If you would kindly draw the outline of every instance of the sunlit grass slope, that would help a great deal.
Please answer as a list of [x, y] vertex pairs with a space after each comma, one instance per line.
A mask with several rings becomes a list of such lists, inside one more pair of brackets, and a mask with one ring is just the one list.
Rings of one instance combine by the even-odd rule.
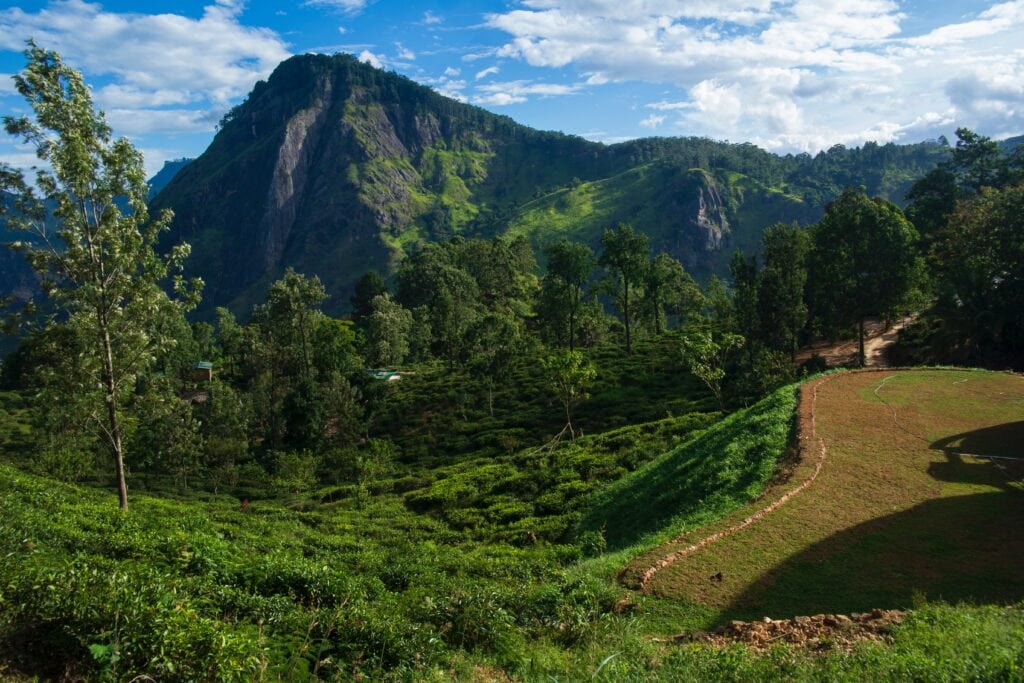
[[736, 412], [688, 442], [661, 456], [642, 468], [601, 490], [592, 500], [583, 522], [585, 529], [602, 532], [610, 549], [618, 549], [635, 544], [651, 534], [677, 533], [711, 521], [745, 504], [760, 494], [785, 455], [791, 434], [797, 391], [795, 384], [780, 389], [753, 406]]
[[[722, 618], [790, 617], [795, 615], [911, 606], [916, 598], [1008, 603], [1024, 598], [1024, 493], [1021, 489], [1024, 451], [1024, 378], [1002, 373], [939, 370], [841, 374], [820, 379], [816, 409], [817, 430], [827, 446], [827, 460], [817, 480], [801, 494], [759, 522], [661, 570], [648, 587], [656, 595], [695, 602], [720, 612]], [[676, 545], [665, 545], [633, 561], [635, 571], [694, 539], [688, 537]], [[749, 514], [758, 506], [753, 505], [700, 533], [709, 533]]]

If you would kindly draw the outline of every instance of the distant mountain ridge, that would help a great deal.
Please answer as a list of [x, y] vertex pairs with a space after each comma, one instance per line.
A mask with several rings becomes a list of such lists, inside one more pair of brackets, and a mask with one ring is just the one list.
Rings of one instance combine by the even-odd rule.
[[190, 163], [194, 159], [188, 158], [179, 158], [165, 161], [163, 166], [148, 182], [150, 187], [149, 194], [149, 200], [153, 199], [174, 177], [179, 171]]
[[838, 146], [817, 155], [776, 156], [749, 144], [732, 144], [697, 138], [648, 138], [609, 146], [558, 133], [536, 131], [505, 117], [450, 99], [404, 77], [378, 70], [347, 55], [300, 55], [284, 62], [225, 118], [209, 149], [179, 171], [154, 200], [154, 208], [172, 207], [176, 214], [169, 241], [187, 240], [194, 247], [188, 268], [206, 281], [203, 308], [225, 305], [245, 316], [287, 265], [322, 279], [331, 295], [328, 310], [345, 311], [352, 285], [368, 268], [391, 271], [406, 254], [423, 244], [463, 236], [526, 234], [538, 247], [563, 233], [596, 245], [603, 229], [626, 220], [651, 237], [653, 247], [670, 251], [699, 276], [723, 272], [733, 249], [755, 249], [762, 229], [774, 221], [817, 221], [824, 204], [850, 183], [898, 201], [913, 181], [949, 155], [948, 147], [935, 141], [904, 146], [868, 144], [858, 150]]

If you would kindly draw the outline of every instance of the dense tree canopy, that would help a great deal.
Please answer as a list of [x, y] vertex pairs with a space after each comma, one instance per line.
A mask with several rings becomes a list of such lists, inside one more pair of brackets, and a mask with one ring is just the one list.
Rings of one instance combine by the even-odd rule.
[[888, 317], [895, 313], [907, 302], [913, 291], [922, 281], [922, 265], [916, 249], [918, 234], [896, 206], [884, 200], [869, 198], [861, 191], [849, 187], [840, 198], [828, 205], [824, 217], [812, 230], [809, 282], [813, 315], [824, 332], [834, 334], [848, 326], [857, 325], [860, 363], [864, 363], [864, 319], [873, 315]]

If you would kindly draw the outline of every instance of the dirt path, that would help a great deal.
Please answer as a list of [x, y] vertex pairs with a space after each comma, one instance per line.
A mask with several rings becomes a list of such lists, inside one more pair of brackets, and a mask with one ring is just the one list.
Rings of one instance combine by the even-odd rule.
[[[900, 331], [913, 320], [913, 316], [908, 316], [893, 324], [889, 329], [885, 329], [883, 319], [870, 319], [866, 321], [865, 328], [866, 332], [865, 347], [866, 367], [889, 367], [888, 349], [898, 341]], [[803, 348], [797, 353], [796, 360], [798, 364], [806, 361], [815, 356], [823, 358], [830, 367], [838, 367], [855, 365], [857, 360], [858, 342], [854, 339], [835, 343], [819, 342]]]

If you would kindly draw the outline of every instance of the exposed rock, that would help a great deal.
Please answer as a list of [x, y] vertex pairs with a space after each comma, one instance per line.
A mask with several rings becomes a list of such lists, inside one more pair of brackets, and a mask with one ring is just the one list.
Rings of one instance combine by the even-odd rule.
[[298, 206], [304, 192], [313, 153], [317, 145], [319, 129], [323, 126], [325, 115], [331, 99], [332, 87], [330, 79], [322, 77], [317, 87], [318, 94], [310, 106], [297, 112], [287, 123], [283, 141], [280, 145], [266, 203], [261, 230], [263, 237], [263, 259], [265, 268], [272, 268], [278, 265], [283, 253], [288, 237], [295, 222]]
[[703, 241], [704, 250], [713, 251], [721, 248], [724, 236], [728, 234], [730, 226], [726, 218], [724, 207], [720, 193], [716, 185], [709, 179], [706, 185], [698, 188], [698, 192], [695, 203], [695, 210], [690, 219], [690, 224]]

